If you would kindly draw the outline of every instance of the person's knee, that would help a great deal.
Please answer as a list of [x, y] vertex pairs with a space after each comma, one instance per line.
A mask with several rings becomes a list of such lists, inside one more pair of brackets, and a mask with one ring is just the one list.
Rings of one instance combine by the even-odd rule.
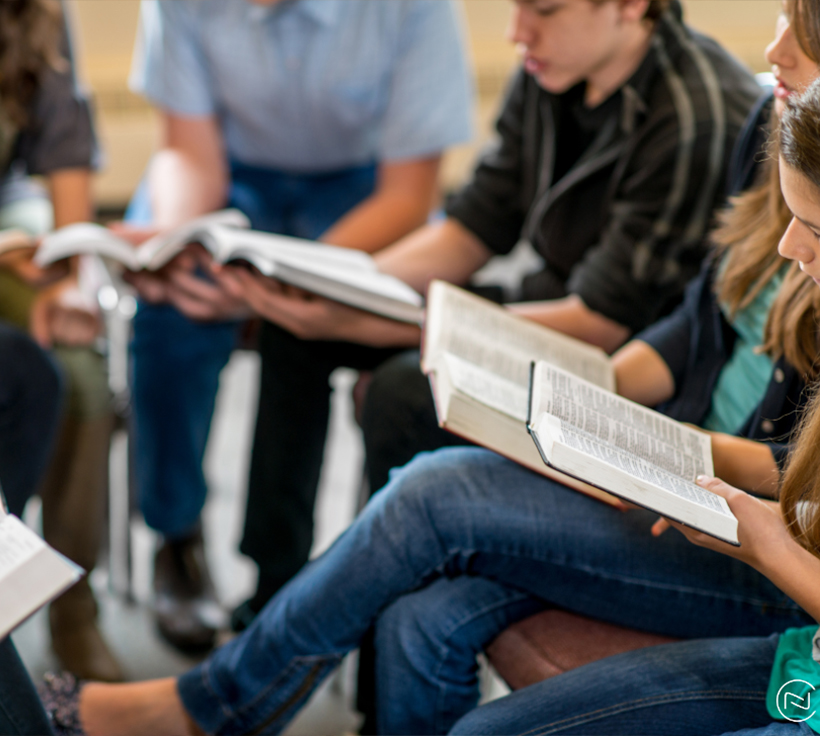
[[443, 619], [435, 611], [431, 611], [423, 591], [421, 595], [409, 594], [400, 598], [382, 612], [376, 624], [374, 641], [378, 662], [387, 664], [391, 669], [399, 668], [406, 673], [409, 667], [417, 676], [432, 679], [431, 662], [433, 670], [448, 647], [448, 638], [450, 634], [443, 626]]
[[431, 507], [446, 497], [449, 503], [457, 503], [457, 498], [472, 484], [474, 472], [480, 472], [480, 461], [484, 455], [490, 454], [477, 448], [454, 447], [419, 453], [406, 465], [391, 471], [390, 482], [374, 499], [379, 499], [378, 503], [384, 506], [394, 508], [397, 516], [416, 514], [429, 516]]
[[66, 414], [81, 421], [98, 418], [110, 414], [112, 409], [106, 362], [103, 356], [91, 348], [55, 348], [54, 354], [64, 373], [67, 399]]
[[0, 325], [0, 380], [0, 384], [8, 388], [11, 396], [25, 394], [36, 398], [37, 402], [42, 405], [55, 407], [59, 405], [63, 387], [63, 381], [57, 367], [48, 355], [28, 336], [20, 331], [5, 325]]
[[372, 425], [375, 431], [389, 429], [391, 424], [401, 424], [410, 412], [414, 412], [419, 405], [427, 406], [431, 402], [428, 379], [420, 370], [418, 351], [409, 351], [400, 354], [386, 361], [375, 370], [366, 397], [363, 414], [363, 426]]

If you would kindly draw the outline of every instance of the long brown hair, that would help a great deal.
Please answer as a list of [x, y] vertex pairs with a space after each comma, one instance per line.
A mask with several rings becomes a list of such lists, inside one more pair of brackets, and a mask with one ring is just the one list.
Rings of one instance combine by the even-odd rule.
[[[723, 270], [716, 286], [719, 298], [733, 313], [749, 304], [786, 262], [777, 252], [777, 246], [789, 223], [791, 215], [782, 197], [777, 163], [780, 145], [779, 124], [774, 120], [768, 155], [763, 163], [761, 175], [755, 187], [731, 200], [731, 207], [718, 216], [720, 224], [713, 236], [720, 254], [724, 256]], [[820, 313], [820, 291], [795, 263], [789, 266], [782, 285], [770, 309], [761, 350], [775, 359], [783, 357], [809, 380], [818, 377], [820, 371], [817, 317]], [[815, 0], [790, 0], [786, 4], [786, 12], [801, 48], [814, 61], [820, 60], [820, 4]]]
[[[820, 445], [820, 394], [816, 391], [804, 415], [795, 447], [791, 453], [781, 489], [781, 505], [784, 518], [792, 535], [811, 552], [820, 558], [820, 473], [818, 449]], [[820, 79], [812, 84], [800, 98], [789, 101], [781, 122], [780, 143], [780, 156], [785, 164], [808, 180], [816, 191], [818, 203], [820, 207]], [[810, 282], [815, 295], [820, 291], [814, 283]]]
[[60, 69], [64, 63], [60, 56], [61, 22], [61, 8], [57, 0], [0, 0], [0, 102], [3, 112], [15, 126], [23, 127], [27, 124], [29, 108], [43, 73], [49, 67]]

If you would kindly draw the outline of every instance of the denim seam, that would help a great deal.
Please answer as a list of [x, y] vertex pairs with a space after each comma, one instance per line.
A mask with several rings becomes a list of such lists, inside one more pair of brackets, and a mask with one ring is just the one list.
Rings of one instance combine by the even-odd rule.
[[622, 703], [561, 720], [548, 725], [520, 733], [516, 736], [545, 736], [558, 733], [565, 728], [577, 726], [632, 710], [651, 707], [655, 705], [665, 704], [695, 700], [715, 700], [719, 699], [736, 700], [759, 700], [765, 698], [765, 691], [743, 690], [695, 690], [654, 696]]
[[209, 692], [214, 700], [218, 705], [225, 719], [227, 720], [233, 717], [233, 711], [219, 695], [213, 685], [212, 670], [212, 666], [210, 660], [203, 663], [201, 674], [201, 678], [204, 689]]
[[[503, 601], [498, 601], [465, 615], [452, 625], [445, 633], [444, 642], [449, 641], [455, 632], [465, 625], [490, 612], [510, 603], [523, 600], [532, 596], [525, 593], [519, 593], [513, 598], [508, 598]], [[442, 702], [445, 699], [442, 686], [438, 692], [434, 718], [436, 733], [445, 733], [441, 722]], [[439, 648], [439, 656], [437, 665], [435, 669], [435, 676], [436, 682], [440, 682], [440, 674], [451, 648], [444, 643]]]
[[[334, 659], [341, 661], [343, 654], [337, 653], [330, 653], [319, 655], [301, 656], [292, 658], [278, 676], [259, 692], [254, 699], [233, 711], [232, 719], [240, 719], [247, 715], [250, 710], [254, 708], [262, 701], [266, 699], [270, 692], [278, 687], [285, 680], [292, 676], [294, 670], [309, 664]], [[298, 686], [294, 691], [298, 691]]]

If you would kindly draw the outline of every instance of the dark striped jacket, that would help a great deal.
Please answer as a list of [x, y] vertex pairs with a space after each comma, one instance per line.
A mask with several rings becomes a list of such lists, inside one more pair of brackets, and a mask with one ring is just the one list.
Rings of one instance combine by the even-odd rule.
[[528, 239], [544, 261], [543, 270], [524, 279], [521, 298], [527, 300], [559, 298], [569, 293], [578, 294], [588, 307], [637, 332], [679, 303], [686, 282], [696, 275], [705, 252], [704, 238], [715, 207], [723, 201], [726, 172], [733, 144], [760, 90], [750, 73], [711, 40], [688, 29], [681, 21], [677, 4], [657, 24], [649, 52], [629, 81], [616, 93], [620, 97], [589, 148], [561, 180], [552, 181], [553, 158], [557, 145], [551, 95], [521, 70], [513, 80], [497, 124], [498, 140], [477, 165], [472, 181], [448, 203], [447, 214], [461, 222], [493, 252], [507, 254], [520, 239]]

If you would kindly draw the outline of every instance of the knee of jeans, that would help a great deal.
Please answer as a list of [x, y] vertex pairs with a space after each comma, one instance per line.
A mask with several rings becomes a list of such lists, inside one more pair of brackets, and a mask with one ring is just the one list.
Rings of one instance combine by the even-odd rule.
[[415, 512], [424, 514], [427, 518], [431, 504], [445, 497], [452, 503], [462, 488], [466, 490], [470, 483], [469, 475], [474, 472], [480, 472], [480, 468], [474, 462], [480, 457], [477, 453], [489, 454], [477, 448], [463, 447], [454, 447], [419, 453], [405, 466], [391, 470], [389, 483], [371, 502], [394, 508], [396, 514], [400, 518]]
[[407, 667], [431, 680], [434, 674], [430, 669], [437, 666], [441, 659], [449, 650], [448, 639], [450, 635], [443, 625], [446, 618], [441, 616], [441, 612], [431, 610], [424, 595], [409, 594], [400, 598], [381, 613], [375, 627], [375, 646], [379, 662], [385, 662], [391, 669], [400, 668], [406, 672]]

